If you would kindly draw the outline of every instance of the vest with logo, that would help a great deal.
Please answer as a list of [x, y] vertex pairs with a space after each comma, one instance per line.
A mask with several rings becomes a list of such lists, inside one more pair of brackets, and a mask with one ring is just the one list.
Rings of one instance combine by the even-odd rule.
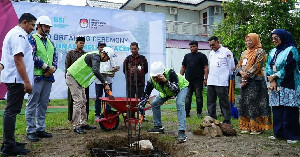
[[84, 58], [85, 60], [86, 55], [95, 53], [99, 53], [99, 51], [92, 51], [94, 52], [90, 52], [83, 55], [74, 62], [67, 70], [73, 77], [77, 82], [78, 84], [84, 88], [87, 88], [95, 79], [96, 78], [93, 72], [93, 71], [92, 67], [88, 66], [85, 61]]
[[[46, 47], [43, 42], [38, 35], [34, 34], [33, 36], [36, 42], [36, 47], [37, 51], [36, 52], [36, 56], [38, 57], [46, 64], [50, 67], [52, 66], [54, 50], [54, 47], [51, 42], [50, 39], [47, 38], [46, 43]], [[34, 75], [43, 75], [43, 69], [39, 68], [34, 68]]]
[[[176, 96], [176, 93], [173, 92], [169, 90], [169, 88], [164, 83], [163, 88], [151, 77], [151, 80], [153, 84], [155, 89], [158, 90], [161, 98], [164, 98], [168, 96]], [[188, 86], [189, 84], [189, 83], [182, 75], [178, 74], [177, 73], [178, 78], [178, 82], [180, 90]], [[170, 69], [166, 69], [168, 70], [165, 70], [164, 75], [168, 81], [169, 79], [169, 73]]]

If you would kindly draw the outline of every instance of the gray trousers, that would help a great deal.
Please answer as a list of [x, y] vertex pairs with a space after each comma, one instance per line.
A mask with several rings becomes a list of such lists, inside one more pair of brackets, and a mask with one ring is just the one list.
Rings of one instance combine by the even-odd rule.
[[225, 118], [224, 121], [224, 123], [232, 123], [230, 122], [231, 116], [231, 106], [229, 102], [228, 91], [228, 86], [216, 86], [208, 85], [207, 88], [207, 103], [208, 115], [213, 118], [216, 119], [217, 119], [216, 108], [216, 103], [217, 97], [219, 98], [219, 102], [220, 106]]
[[66, 77], [66, 83], [69, 88], [71, 92], [71, 95], [73, 99], [73, 113], [72, 117], [73, 125], [74, 128], [85, 126], [87, 123], [86, 103], [87, 100], [86, 99], [85, 88], [81, 87], [69, 72], [67, 72]]
[[26, 131], [28, 133], [33, 133], [37, 131], [45, 131], [45, 122], [46, 112], [49, 101], [50, 94], [52, 86], [52, 82], [44, 80], [42, 80], [38, 82], [35, 82], [33, 86], [33, 90], [32, 94], [30, 94], [28, 98], [28, 102], [26, 104], [26, 112], [25, 110], [26, 122], [27, 126]]
[[15, 131], [16, 115], [20, 113], [21, 111], [22, 105], [24, 98], [25, 93], [24, 92], [24, 84], [18, 83], [6, 83], [7, 89], [7, 103], [4, 111], [3, 118], [3, 142], [5, 146], [10, 146], [15, 145], [15, 134], [14, 136]]

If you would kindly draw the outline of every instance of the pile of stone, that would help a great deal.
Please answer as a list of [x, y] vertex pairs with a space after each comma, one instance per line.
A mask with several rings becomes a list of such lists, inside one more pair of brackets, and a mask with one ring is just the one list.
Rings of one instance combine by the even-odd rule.
[[194, 134], [199, 135], [214, 137], [219, 137], [224, 135], [227, 136], [234, 136], [236, 135], [236, 131], [231, 124], [221, 123], [213, 118], [209, 116], [205, 116], [203, 120], [199, 127], [193, 131]]

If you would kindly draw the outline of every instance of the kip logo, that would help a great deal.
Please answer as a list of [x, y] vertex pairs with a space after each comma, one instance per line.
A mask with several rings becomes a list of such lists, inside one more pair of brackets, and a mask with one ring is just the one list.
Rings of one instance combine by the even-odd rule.
[[104, 26], [105, 24], [106, 26], [106, 22], [101, 21], [97, 19], [80, 19], [80, 22], [79, 23], [81, 28], [88, 28], [97, 29]]
[[83, 28], [87, 28], [88, 26], [88, 20], [86, 19], [80, 19], [80, 27]]
[[64, 17], [54, 17], [53, 20], [54, 24], [53, 27], [64, 28], [68, 27], [70, 25], [66, 24], [65, 23], [66, 18]]

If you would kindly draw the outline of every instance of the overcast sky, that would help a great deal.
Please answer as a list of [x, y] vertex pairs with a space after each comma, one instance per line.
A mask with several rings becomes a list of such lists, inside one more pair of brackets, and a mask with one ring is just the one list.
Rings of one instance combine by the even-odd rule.
[[[85, 6], [86, 2], [86, 0], [61, 0], [60, 4], [67, 5], [84, 6]], [[104, 1], [119, 3], [124, 3], [128, 0], [101, 0]]]

